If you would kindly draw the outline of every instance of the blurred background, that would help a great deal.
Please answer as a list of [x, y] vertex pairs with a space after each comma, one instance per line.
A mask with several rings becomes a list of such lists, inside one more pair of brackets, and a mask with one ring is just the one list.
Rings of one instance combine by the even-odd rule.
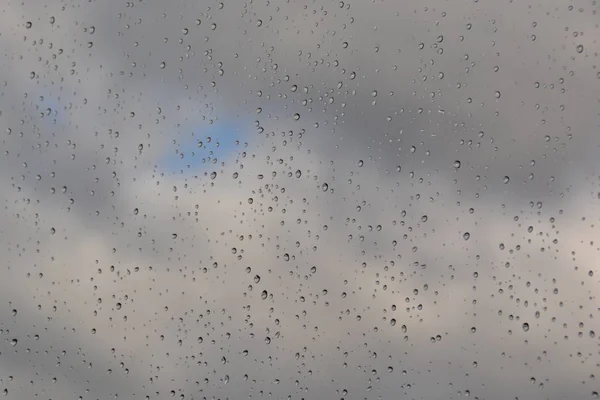
[[600, 208], [598, 5], [596, 0], [402, 0], [226, 0], [5, 0], [0, 7], [0, 200], [0, 392], [10, 399], [330, 399], [589, 399], [598, 397], [599, 343], [598, 339]]

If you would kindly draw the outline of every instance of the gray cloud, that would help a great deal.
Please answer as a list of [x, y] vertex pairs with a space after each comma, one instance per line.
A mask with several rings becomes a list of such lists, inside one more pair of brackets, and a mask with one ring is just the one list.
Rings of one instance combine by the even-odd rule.
[[[337, 396], [342, 399], [403, 394], [412, 398], [451, 396], [541, 398], [592, 397], [596, 349], [594, 328], [596, 273], [595, 214], [597, 198], [596, 85], [593, 8], [585, 4], [569, 6], [439, 2], [406, 4], [327, 2], [300, 3], [272, 2], [212, 3], [137, 1], [120, 4], [9, 4], [4, 11], [2, 36], [4, 85], [0, 102], [4, 132], [0, 174], [5, 210], [1, 218], [4, 267], [1, 295], [0, 383], [12, 397], [179, 397], [204, 398]], [[176, 151], [184, 153], [184, 172], [173, 167]], [[232, 145], [234, 126], [241, 143]], [[206, 146], [188, 148], [200, 139]]]

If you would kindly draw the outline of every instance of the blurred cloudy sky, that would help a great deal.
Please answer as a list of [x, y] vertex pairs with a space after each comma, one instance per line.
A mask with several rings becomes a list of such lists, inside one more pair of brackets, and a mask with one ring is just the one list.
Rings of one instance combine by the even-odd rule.
[[434, 0], [408, 1], [158, 1], [13, 0], [3, 2], [0, 15], [2, 153], [0, 157], [2, 273], [0, 281], [0, 390], [11, 399], [99, 399], [378, 398], [581, 399], [597, 397], [598, 343], [598, 213], [600, 201], [598, 143], [598, 6], [595, 1]]

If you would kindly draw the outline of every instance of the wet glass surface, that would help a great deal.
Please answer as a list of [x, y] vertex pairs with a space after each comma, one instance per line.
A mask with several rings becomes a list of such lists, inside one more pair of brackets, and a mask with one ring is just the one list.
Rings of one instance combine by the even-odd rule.
[[598, 291], [600, 198], [598, 24], [597, 1], [442, 0], [368, 1], [29, 0], [10, 1], [0, 6], [0, 141], [0, 250], [0, 391], [9, 399], [400, 399], [585, 399], [598, 397]]

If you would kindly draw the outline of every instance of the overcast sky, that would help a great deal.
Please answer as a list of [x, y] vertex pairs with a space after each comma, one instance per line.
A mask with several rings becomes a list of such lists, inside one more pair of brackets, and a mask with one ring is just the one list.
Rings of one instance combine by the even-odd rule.
[[597, 397], [599, 280], [600, 159], [598, 155], [598, 5], [591, 1], [432, 0], [418, 1], [219, 1], [157, 0], [107, 1], [10, 0], [1, 5], [0, 190], [5, 210], [0, 216], [1, 271], [0, 286], [0, 390], [11, 399], [228, 399], [251, 398], [302, 399], [443, 399], [465, 397], [484, 399], [584, 399]]

